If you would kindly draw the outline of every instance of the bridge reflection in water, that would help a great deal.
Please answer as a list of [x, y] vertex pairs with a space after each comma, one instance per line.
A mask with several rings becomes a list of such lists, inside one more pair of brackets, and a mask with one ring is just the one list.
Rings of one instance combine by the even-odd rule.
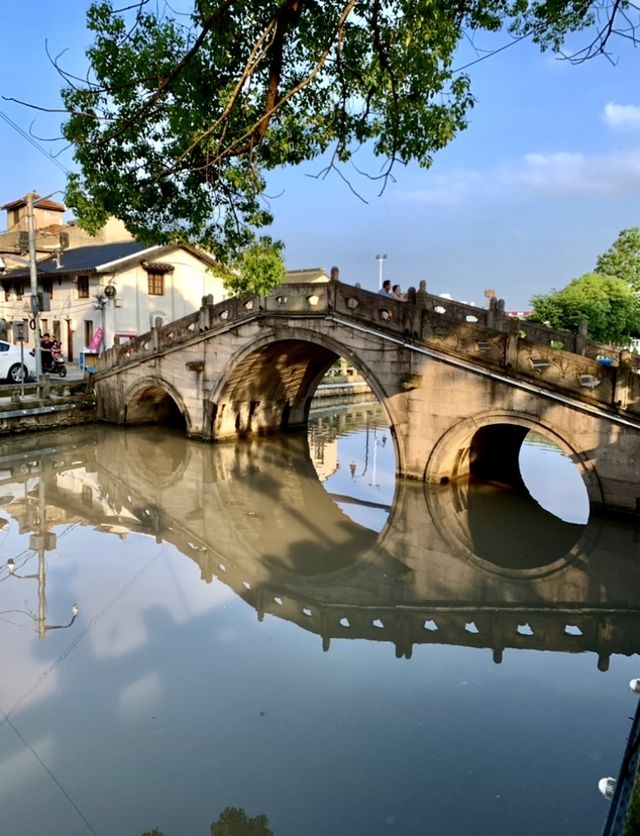
[[[130, 532], [141, 532], [170, 543], [198, 565], [203, 581], [221, 580], [263, 617], [268, 613], [317, 634], [325, 651], [333, 640], [362, 639], [393, 644], [396, 656], [410, 658], [416, 644], [448, 644], [490, 649], [497, 663], [509, 648], [595, 653], [599, 669], [607, 670], [611, 654], [632, 654], [640, 651], [640, 569], [633, 527], [593, 518], [586, 526], [564, 523], [518, 492], [507, 493], [486, 483], [436, 487], [404, 481], [397, 486], [383, 530], [375, 531], [353, 522], [343, 509], [362, 505], [385, 510], [385, 504], [331, 495], [319, 481], [310, 453], [314, 453], [321, 475], [326, 477], [337, 464], [330, 449], [337, 430], [375, 427], [374, 411], [363, 407], [311, 436], [311, 444], [301, 435], [206, 446], [161, 429], [125, 430], [99, 426], [69, 431], [0, 444], [0, 467], [5, 485], [5, 511], [18, 521], [22, 531], [31, 531], [29, 496], [44, 495], [47, 519], [52, 523], [80, 523], [125, 537]], [[365, 467], [372, 469], [375, 448], [366, 450]], [[351, 467], [354, 480], [362, 467]]]

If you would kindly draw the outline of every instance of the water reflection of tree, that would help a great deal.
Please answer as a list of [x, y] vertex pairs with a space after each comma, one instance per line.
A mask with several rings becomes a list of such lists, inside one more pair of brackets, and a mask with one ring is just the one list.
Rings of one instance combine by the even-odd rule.
[[[210, 829], [211, 836], [274, 836], [273, 832], [268, 826], [268, 819], [266, 815], [262, 814], [255, 817], [248, 817], [242, 808], [226, 807], [215, 822], [211, 822]], [[155, 827], [152, 831], [145, 832], [142, 836], [167, 836]]]
[[264, 815], [260, 815], [253, 818], [248, 817], [242, 808], [227, 807], [221, 814], [218, 820], [211, 824], [211, 836], [273, 836], [273, 832], [268, 826], [268, 818]]

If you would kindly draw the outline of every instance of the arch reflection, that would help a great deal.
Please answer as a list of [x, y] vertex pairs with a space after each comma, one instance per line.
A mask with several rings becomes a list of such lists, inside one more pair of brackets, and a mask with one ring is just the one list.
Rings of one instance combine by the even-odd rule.
[[[604, 670], [612, 653], [636, 653], [640, 647], [640, 612], [635, 591], [640, 580], [640, 568], [628, 547], [629, 525], [595, 521], [586, 526], [566, 526], [554, 533], [554, 552], [532, 533], [547, 526], [538, 507], [528, 523], [527, 553], [514, 559], [515, 537], [497, 527], [494, 505], [501, 497], [458, 487], [425, 492], [423, 485], [407, 482], [399, 484], [388, 522], [379, 534], [351, 521], [322, 486], [312, 464], [307, 437], [257, 438], [225, 445], [205, 445], [159, 428], [139, 430], [96, 426], [47, 435], [46, 444], [33, 438], [0, 445], [0, 492], [4, 497], [4, 511], [25, 534], [35, 530], [23, 493], [41, 492], [48, 523], [85, 525], [126, 538], [130, 532], [144, 533], [171, 544], [196, 564], [205, 583], [219, 579], [255, 610], [259, 619], [270, 613], [318, 635], [325, 650], [338, 638], [390, 642], [397, 656], [410, 657], [416, 644], [447, 644], [490, 649], [498, 662], [507, 647], [596, 653]], [[525, 510], [516, 520], [523, 533]]]

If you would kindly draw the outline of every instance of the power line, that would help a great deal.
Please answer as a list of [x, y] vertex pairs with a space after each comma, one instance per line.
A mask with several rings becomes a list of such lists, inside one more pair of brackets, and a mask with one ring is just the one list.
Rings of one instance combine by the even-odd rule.
[[30, 135], [9, 117], [4, 112], [0, 111], [0, 117], [42, 154], [50, 161], [55, 164], [58, 168], [66, 174], [70, 174], [71, 172], [67, 167], [49, 153]]
[[96, 832], [83, 812], [67, 791], [48, 765], [45, 763], [36, 750], [26, 739], [8, 715], [4, 711], [0, 711], [5, 721], [12, 729], [22, 743], [32, 754], [35, 759], [57, 787], [85, 824], [89, 832], [97, 836]]
[[147, 562], [112, 598], [108, 600], [100, 612], [93, 616], [87, 625], [47, 669], [41, 673], [37, 680], [31, 686], [11, 707], [7, 712], [0, 708], [0, 728], [6, 724], [10, 727], [25, 747], [30, 751], [41, 767], [49, 776], [85, 824], [89, 832], [97, 836], [96, 832], [83, 812], [33, 746], [28, 742], [12, 720], [12, 716], [31, 694], [37, 690], [45, 679], [64, 661], [94, 626], [114, 608], [127, 593], [144, 575], [161, 555], [165, 555], [167, 550], [163, 545]]
[[455, 68], [451, 72], [452, 74], [460, 72], [485, 60], [492, 57], [513, 46], [532, 35], [532, 32], [528, 32], [515, 38], [501, 46], [488, 52], [485, 54], [465, 64]]

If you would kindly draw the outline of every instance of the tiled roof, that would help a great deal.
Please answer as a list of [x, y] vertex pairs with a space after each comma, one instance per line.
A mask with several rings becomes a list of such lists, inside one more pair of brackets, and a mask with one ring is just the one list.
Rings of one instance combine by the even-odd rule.
[[[146, 249], [143, 245], [135, 241], [122, 242], [72, 248], [64, 251], [60, 259], [60, 267], [56, 258], [52, 257], [38, 262], [37, 267], [38, 274], [53, 275], [64, 275], [68, 273], [91, 272], [101, 265], [131, 256]], [[15, 270], [7, 271], [6, 276], [17, 277], [30, 276], [28, 267]]]
[[[65, 212], [65, 206], [48, 198], [41, 199], [39, 195], [35, 194], [33, 195], [34, 204], [37, 203], [37, 208], [61, 211]], [[27, 196], [26, 196], [5, 204], [1, 208], [4, 210], [9, 210], [19, 208], [27, 205]]]
[[168, 263], [157, 261], [142, 261], [141, 265], [147, 272], [163, 274], [174, 272], [175, 268], [174, 265]]

